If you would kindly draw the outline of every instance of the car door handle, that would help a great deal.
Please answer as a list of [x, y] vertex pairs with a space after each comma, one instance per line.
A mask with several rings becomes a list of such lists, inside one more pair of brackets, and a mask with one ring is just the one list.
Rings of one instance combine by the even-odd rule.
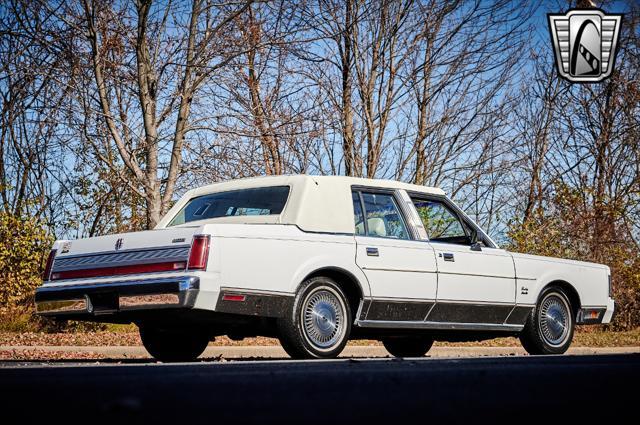
[[366, 250], [368, 256], [373, 256], [378, 257], [379, 255], [379, 253], [378, 248], [372, 247], [367, 247]]
[[446, 261], [451, 262], [455, 262], [454, 254], [452, 253], [443, 253], [442, 256], [445, 262]]

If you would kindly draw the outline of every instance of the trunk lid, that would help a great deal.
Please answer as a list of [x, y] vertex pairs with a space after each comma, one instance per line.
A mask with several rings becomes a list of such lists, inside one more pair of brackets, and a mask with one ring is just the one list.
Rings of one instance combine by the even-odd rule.
[[134, 250], [175, 246], [179, 245], [190, 244], [193, 236], [200, 228], [200, 226], [184, 227], [124, 233], [72, 240], [60, 240], [57, 244], [57, 254], [56, 258], [97, 253], [103, 253], [117, 251]]
[[177, 271], [186, 269], [193, 237], [200, 230], [200, 226], [185, 227], [116, 234], [75, 240], [65, 240], [57, 241], [53, 248], [57, 249], [50, 276], [50, 280], [63, 280], [155, 272]]

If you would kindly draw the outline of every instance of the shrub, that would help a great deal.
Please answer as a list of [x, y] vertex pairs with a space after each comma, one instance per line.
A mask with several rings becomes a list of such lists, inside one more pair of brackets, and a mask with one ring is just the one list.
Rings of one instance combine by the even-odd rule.
[[38, 220], [31, 218], [23, 218], [0, 212], [0, 303], [6, 307], [28, 304], [32, 304], [32, 299], [35, 289], [41, 282], [41, 275], [45, 261], [52, 243], [53, 239], [46, 229]]
[[608, 264], [611, 269], [613, 294], [616, 304], [616, 310], [612, 324], [607, 327], [618, 330], [629, 330], [640, 326], [640, 253], [625, 225], [622, 209], [613, 202], [586, 202], [590, 194], [582, 190], [573, 189], [558, 184], [555, 194], [544, 207], [537, 210], [524, 222], [511, 222], [508, 234], [512, 251]]
[[42, 331], [49, 332], [72, 331], [92, 331], [106, 329], [106, 324], [97, 323], [70, 321], [61, 321], [35, 316], [34, 299], [35, 289], [42, 283], [41, 277], [49, 251], [54, 239], [43, 224], [34, 218], [23, 218], [0, 212], [0, 331], [15, 332]]

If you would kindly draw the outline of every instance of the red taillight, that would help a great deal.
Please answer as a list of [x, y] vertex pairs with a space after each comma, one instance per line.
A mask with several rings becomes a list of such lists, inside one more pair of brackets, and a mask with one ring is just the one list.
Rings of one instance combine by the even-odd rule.
[[193, 239], [190, 252], [187, 269], [192, 270], [206, 270], [209, 250], [210, 242], [210, 235], [195, 235]]
[[56, 249], [52, 249], [49, 254], [46, 264], [45, 269], [42, 276], [43, 280], [46, 281], [50, 280], [52, 267], [57, 251]]
[[108, 276], [148, 273], [156, 273], [181, 270], [184, 270], [186, 265], [184, 261], [180, 262], [167, 262], [146, 264], [109, 267], [64, 271], [57, 272], [52, 274], [51, 280], [75, 279]]
[[242, 302], [246, 301], [246, 296], [244, 295], [228, 294], [226, 294], [222, 296], [223, 301], [227, 301]]

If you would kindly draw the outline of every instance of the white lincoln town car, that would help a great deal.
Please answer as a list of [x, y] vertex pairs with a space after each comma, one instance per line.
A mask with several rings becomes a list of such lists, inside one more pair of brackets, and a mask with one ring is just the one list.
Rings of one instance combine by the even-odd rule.
[[378, 339], [393, 356], [424, 356], [435, 340], [450, 341], [478, 340], [503, 336], [517, 336], [530, 354], [563, 354], [571, 343], [575, 324], [610, 323], [614, 309], [610, 283], [610, 269], [605, 265], [512, 253], [501, 248], [439, 189], [391, 181], [342, 177], [295, 175], [244, 179], [214, 184], [188, 191], [153, 230], [55, 242], [48, 258], [43, 284], [35, 294], [37, 314], [56, 318], [138, 324], [143, 343], [150, 354], [161, 361], [186, 361], [196, 359], [216, 336], [227, 335], [235, 340], [257, 335], [277, 337], [288, 354], [295, 358], [331, 358], [340, 354], [349, 339]]

